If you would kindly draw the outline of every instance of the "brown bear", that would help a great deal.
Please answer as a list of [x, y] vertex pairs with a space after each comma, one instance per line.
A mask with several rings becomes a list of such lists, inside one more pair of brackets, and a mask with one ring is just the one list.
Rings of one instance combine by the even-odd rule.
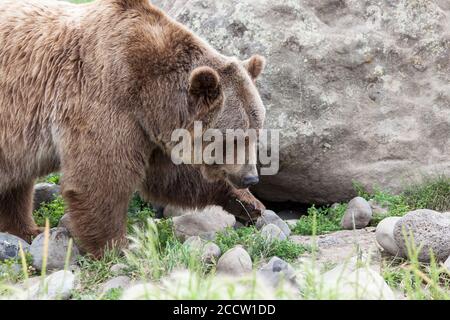
[[[127, 206], [132, 192], [138, 189], [150, 199], [190, 207], [199, 207], [218, 203], [237, 216], [256, 215], [265, 207], [245, 188], [256, 181], [254, 177], [246, 184], [249, 175], [255, 175], [255, 168], [247, 165], [202, 165], [198, 167], [186, 165], [174, 166], [169, 157], [172, 148], [171, 133], [178, 128], [192, 129], [194, 121], [202, 121], [204, 128], [218, 127], [223, 128], [262, 128], [265, 110], [254, 83], [264, 65], [264, 61], [259, 55], [243, 61], [221, 55], [191, 32], [145, 0], [103, 0], [81, 5], [49, 0], [3, 0], [0, 4], [0, 231], [11, 233], [28, 240], [39, 232], [31, 214], [33, 185], [36, 178], [55, 171], [62, 172], [62, 192], [71, 222], [71, 232], [84, 249], [95, 256], [101, 256], [106, 245], [122, 246], [125, 242]], [[184, 192], [182, 198], [177, 190]]]

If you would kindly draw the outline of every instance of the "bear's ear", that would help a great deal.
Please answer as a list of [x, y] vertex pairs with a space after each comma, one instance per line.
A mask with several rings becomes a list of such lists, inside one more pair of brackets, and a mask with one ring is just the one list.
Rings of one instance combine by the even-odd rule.
[[189, 93], [193, 96], [199, 99], [203, 98], [207, 103], [211, 103], [219, 97], [220, 93], [220, 79], [219, 75], [216, 71], [211, 68], [206, 66], [202, 66], [197, 68], [193, 70], [190, 76], [189, 83]]
[[265, 58], [259, 55], [253, 55], [251, 58], [244, 61], [244, 66], [254, 80], [257, 79], [264, 69], [266, 64], [266, 62]]

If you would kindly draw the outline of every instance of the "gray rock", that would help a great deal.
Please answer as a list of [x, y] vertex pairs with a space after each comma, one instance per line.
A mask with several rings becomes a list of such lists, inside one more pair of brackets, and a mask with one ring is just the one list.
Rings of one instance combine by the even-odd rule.
[[349, 230], [356, 229], [360, 229], [368, 226], [372, 218], [372, 210], [368, 202], [364, 198], [360, 197], [356, 197], [350, 201], [348, 205], [347, 209], [341, 221], [341, 225], [343, 229]]
[[[394, 229], [394, 238], [398, 246], [401, 253], [407, 257], [407, 245], [411, 243], [410, 234], [412, 234], [415, 246], [418, 250], [421, 247], [418, 257], [420, 261], [427, 262], [430, 260], [430, 249], [434, 254], [435, 258], [439, 261], [445, 261], [450, 255], [450, 216], [432, 210], [420, 209], [408, 213], [397, 222]], [[404, 231], [407, 237], [404, 237]]]
[[291, 231], [287, 223], [280, 218], [276, 213], [271, 210], [265, 210], [263, 214], [257, 220], [255, 225], [257, 229], [261, 229], [266, 225], [273, 224], [280, 228], [283, 233], [287, 236], [291, 235]]
[[395, 256], [399, 254], [399, 249], [396, 242], [394, 238], [394, 229], [396, 224], [402, 217], [387, 217], [381, 221], [378, 225], [376, 229], [376, 239], [378, 244], [388, 253]]
[[36, 277], [36, 281], [32, 281], [28, 287], [25, 283], [24, 287], [27, 289], [17, 295], [18, 300], [19, 299], [36, 300], [40, 299], [45, 300], [53, 300], [57, 299], [62, 300], [66, 300], [70, 298], [75, 284], [75, 276], [72, 272], [63, 270], [53, 273], [45, 278], [44, 282], [40, 281]]
[[[50, 231], [47, 255], [47, 270], [59, 270], [64, 269], [67, 253], [68, 255], [68, 248], [70, 236], [66, 228], [52, 228]], [[38, 270], [41, 270], [43, 260], [44, 248], [44, 232], [34, 239], [30, 247], [30, 252], [33, 258], [32, 266]], [[74, 264], [79, 254], [79, 250], [73, 242], [69, 265]]]
[[204, 263], [209, 264], [216, 262], [220, 258], [221, 254], [221, 250], [217, 244], [210, 242], [203, 247], [201, 258], [201, 259]]
[[287, 239], [287, 237], [282, 231], [279, 227], [273, 224], [269, 224], [264, 226], [261, 230], [261, 234], [267, 241], [271, 241], [276, 239], [279, 240], [283, 240]]
[[154, 0], [153, 3], [165, 9], [172, 17], [185, 24], [223, 54], [246, 59], [252, 54], [259, 53], [267, 58], [267, 66], [257, 84], [267, 110], [265, 127], [280, 129], [280, 172], [274, 176], [262, 176], [260, 183], [253, 188], [262, 199], [277, 201], [291, 200], [306, 203], [330, 203], [343, 201], [354, 197], [353, 179], [367, 187], [378, 185], [396, 192], [402, 190], [405, 176], [419, 180], [424, 176], [438, 172], [450, 174], [450, 148], [448, 107], [450, 103], [450, 72], [449, 19], [450, 11], [448, 0], [428, 1], [398, 0], [394, 1], [268, 0]]
[[192, 236], [199, 236], [204, 239], [210, 240], [214, 239], [215, 233], [234, 226], [236, 221], [234, 216], [224, 211], [221, 207], [216, 206], [212, 206], [192, 214], [175, 217], [173, 219], [173, 224], [176, 236], [180, 239], [184, 240]]
[[268, 263], [258, 270], [257, 275], [260, 276], [272, 286], [272, 287], [277, 288], [283, 283], [288, 283], [296, 288], [298, 285], [296, 279], [295, 271], [290, 264], [281, 259], [277, 257], [272, 257]]
[[60, 195], [61, 191], [61, 190], [60, 186], [55, 184], [49, 183], [39, 183], [34, 186], [33, 211], [34, 210], [38, 209], [41, 205], [43, 203], [49, 203], [55, 199]]
[[203, 262], [209, 264], [217, 261], [221, 254], [221, 250], [216, 244], [212, 242], [208, 242], [208, 241], [198, 236], [192, 236], [185, 241], [183, 245], [186, 246], [200, 254], [201, 260]]
[[58, 224], [59, 229], [60, 228], [64, 228], [68, 230], [70, 230], [70, 219], [68, 215], [69, 214], [64, 214], [61, 218]]
[[19, 257], [19, 242], [22, 246], [22, 249], [26, 252], [28, 251], [30, 246], [27, 242], [20, 238], [10, 234], [4, 233], [0, 233], [0, 261], [2, 261], [6, 259], [15, 258]]
[[125, 289], [130, 285], [131, 281], [130, 277], [124, 276], [119, 276], [111, 279], [104, 283], [101, 287], [101, 292], [104, 294], [108, 292], [109, 290], [121, 288], [121, 289]]
[[217, 273], [223, 273], [238, 276], [246, 274], [251, 272], [253, 264], [251, 259], [247, 251], [240, 246], [236, 246], [223, 254], [218, 261], [216, 269]]
[[[67, 213], [61, 217], [61, 218], [58, 223], [58, 228], [66, 228], [69, 233], [70, 236], [72, 233], [72, 228], [69, 214]], [[157, 222], [157, 219], [154, 219], [155, 223]], [[83, 254], [85, 252], [79, 252]]]
[[122, 263], [120, 263], [113, 265], [110, 269], [111, 273], [116, 274], [120, 274], [124, 272], [128, 267], [128, 266]]
[[183, 244], [183, 245], [188, 247], [192, 250], [194, 250], [201, 251], [205, 245], [206, 243], [206, 241], [198, 236], [192, 236], [188, 238], [187, 238]]

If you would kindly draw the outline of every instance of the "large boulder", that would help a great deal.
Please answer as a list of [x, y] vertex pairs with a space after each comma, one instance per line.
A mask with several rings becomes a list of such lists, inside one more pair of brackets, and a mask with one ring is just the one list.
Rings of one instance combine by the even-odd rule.
[[430, 252], [432, 252], [436, 260], [441, 261], [445, 261], [450, 255], [450, 215], [426, 209], [419, 209], [408, 213], [396, 222], [394, 229], [394, 238], [396, 243], [399, 248], [399, 252], [404, 256], [408, 256], [408, 248], [411, 250], [419, 250], [418, 257], [419, 261], [430, 262]]
[[263, 54], [268, 60], [266, 71], [257, 83], [267, 110], [266, 128], [281, 129], [280, 146], [280, 172], [274, 176], [263, 176], [255, 190], [260, 197], [267, 200], [330, 203], [354, 197], [352, 181], [356, 180], [367, 187], [378, 185], [397, 191], [401, 189], [406, 179], [420, 179], [424, 174], [438, 172], [450, 174], [450, 140], [447, 135], [450, 129], [450, 7], [445, 0], [416, 1], [406, 0], [387, 1], [351, 0], [154, 0], [153, 3], [163, 8], [172, 16], [189, 27], [223, 53], [244, 59], [255, 53]]

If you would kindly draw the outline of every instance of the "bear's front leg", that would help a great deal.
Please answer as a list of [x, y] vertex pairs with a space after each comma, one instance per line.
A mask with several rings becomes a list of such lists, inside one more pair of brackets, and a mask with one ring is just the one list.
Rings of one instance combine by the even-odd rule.
[[128, 200], [132, 193], [115, 194], [111, 193], [109, 194], [101, 192], [92, 193], [79, 190], [70, 189], [63, 192], [63, 196], [67, 204], [67, 213], [70, 217], [69, 224], [69, 230], [82, 250], [96, 258], [100, 258], [106, 249], [121, 249], [125, 247], [127, 243], [126, 236], [126, 216]]
[[98, 185], [95, 191], [90, 188], [84, 188], [76, 187], [72, 182], [63, 188], [63, 197], [67, 206], [66, 213], [70, 219], [68, 219], [68, 228], [71, 234], [82, 251], [92, 255], [96, 258], [100, 258], [106, 249], [110, 249], [119, 250], [125, 247], [127, 243], [126, 236], [126, 224], [128, 203], [131, 196], [131, 191], [119, 191], [107, 185]]
[[105, 147], [86, 152], [82, 152], [65, 157], [66, 161], [62, 165], [62, 195], [66, 204], [66, 213], [69, 218], [67, 227], [82, 251], [92, 255], [96, 258], [100, 258], [106, 249], [115, 249], [120, 250], [127, 245], [126, 234], [127, 230], [126, 225], [129, 201], [139, 179], [144, 173], [143, 164], [136, 160], [131, 153], [124, 148], [120, 150], [109, 150]]

